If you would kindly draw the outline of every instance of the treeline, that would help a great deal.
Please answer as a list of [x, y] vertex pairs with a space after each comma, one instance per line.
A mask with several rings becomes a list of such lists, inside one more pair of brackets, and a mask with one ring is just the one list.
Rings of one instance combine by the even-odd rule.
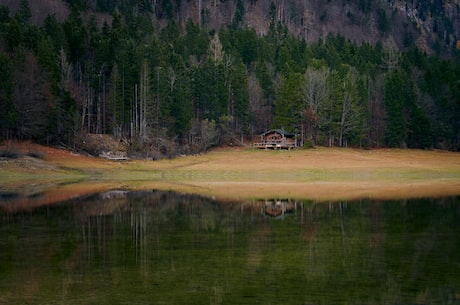
[[75, 7], [65, 22], [58, 22], [54, 15], [49, 15], [41, 26], [32, 24], [28, 1], [20, 0], [20, 10], [13, 16], [7, 7], [0, 7], [0, 128], [2, 138], [17, 138], [73, 145], [75, 138], [86, 133], [109, 134], [130, 139], [140, 149], [148, 148], [170, 154], [202, 150], [217, 144], [238, 143], [245, 137], [257, 135], [269, 128], [282, 128], [299, 134], [304, 145], [324, 145], [370, 147], [395, 147], [459, 149], [460, 137], [460, 55], [453, 59], [442, 59], [425, 55], [415, 48], [400, 53], [390, 38], [374, 46], [367, 44], [357, 45], [339, 36], [328, 36], [311, 46], [289, 34], [286, 28], [272, 19], [269, 34], [259, 37], [253, 29], [242, 27], [236, 22], [215, 32], [190, 21], [183, 26], [172, 21], [160, 25], [152, 22], [150, 10], [133, 9], [122, 15], [115, 10], [104, 18], [84, 16], [84, 11]]

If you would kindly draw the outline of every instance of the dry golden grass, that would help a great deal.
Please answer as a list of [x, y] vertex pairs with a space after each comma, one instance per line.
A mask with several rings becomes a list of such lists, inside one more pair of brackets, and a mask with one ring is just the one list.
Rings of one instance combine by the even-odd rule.
[[460, 195], [460, 154], [441, 151], [399, 150], [367, 150], [323, 148], [308, 150], [274, 151], [260, 151], [244, 149], [228, 149], [216, 150], [205, 155], [185, 158], [178, 160], [165, 160], [146, 166], [164, 173], [165, 180], [180, 182], [172, 188], [215, 195], [219, 197], [246, 198], [291, 197], [321, 200], [332, 200], [366, 198], [399, 198]]
[[[344, 200], [362, 198], [404, 198], [460, 195], [460, 153], [439, 151], [405, 150], [392, 150], [388, 149], [370, 150], [327, 148], [319, 148], [308, 150], [276, 151], [264, 151], [249, 149], [217, 149], [207, 154], [183, 157], [170, 160], [152, 161], [137, 160], [114, 162], [98, 158], [75, 155], [64, 150], [23, 143], [17, 144], [18, 150], [29, 150], [38, 151], [44, 155], [42, 160], [25, 162], [20, 159], [13, 161], [0, 161], [0, 191], [20, 189], [25, 190], [32, 185], [59, 185], [60, 194], [72, 194], [72, 189], [78, 189], [78, 195], [92, 192], [118, 188], [135, 189], [153, 189], [172, 190], [230, 199], [244, 199], [282, 197], [322, 200]], [[80, 180], [78, 184], [63, 184], [59, 182], [74, 182]]]

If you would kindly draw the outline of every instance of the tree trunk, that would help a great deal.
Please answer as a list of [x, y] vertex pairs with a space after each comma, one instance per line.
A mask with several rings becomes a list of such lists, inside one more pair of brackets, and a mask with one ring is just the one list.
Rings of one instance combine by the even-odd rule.
[[202, 12], [202, 0], [198, 0], [198, 24], [201, 25], [202, 21], [201, 10]]

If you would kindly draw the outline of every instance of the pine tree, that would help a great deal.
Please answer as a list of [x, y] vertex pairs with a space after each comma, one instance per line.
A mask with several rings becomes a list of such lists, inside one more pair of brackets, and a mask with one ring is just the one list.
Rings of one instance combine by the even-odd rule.
[[277, 93], [276, 100], [274, 101], [275, 109], [275, 114], [273, 127], [278, 128], [283, 128], [289, 131], [297, 131], [301, 124], [301, 119], [302, 107], [304, 99], [303, 92], [304, 79], [301, 73], [289, 73], [282, 76], [280, 87]]
[[406, 123], [404, 115], [404, 91], [402, 75], [400, 71], [395, 70], [387, 75], [385, 81], [385, 102], [387, 113], [387, 128], [385, 136], [385, 142], [388, 147], [402, 147], [406, 145], [405, 141], [407, 132]]
[[229, 98], [228, 115], [233, 118], [233, 124], [232, 129], [234, 133], [239, 132], [241, 133], [246, 132], [248, 123], [249, 94], [248, 91], [248, 77], [246, 68], [244, 64], [240, 61], [233, 64], [230, 70], [230, 76], [229, 83], [231, 88]]
[[192, 99], [190, 83], [190, 79], [187, 74], [187, 70], [184, 62], [182, 60], [176, 65], [175, 74], [175, 84], [171, 94], [172, 102], [171, 107], [171, 111], [174, 115], [174, 134], [178, 136], [180, 140], [185, 140], [187, 137], [193, 115], [192, 104]]
[[13, 104], [13, 71], [10, 60], [6, 54], [0, 52], [0, 108], [3, 111], [0, 111], [0, 137], [4, 137], [8, 138], [12, 135], [12, 131], [17, 121], [17, 112]]
[[32, 16], [31, 10], [29, 5], [29, 1], [27, 0], [20, 0], [19, 6], [19, 10], [17, 16], [18, 19], [23, 25], [27, 25], [29, 22]]

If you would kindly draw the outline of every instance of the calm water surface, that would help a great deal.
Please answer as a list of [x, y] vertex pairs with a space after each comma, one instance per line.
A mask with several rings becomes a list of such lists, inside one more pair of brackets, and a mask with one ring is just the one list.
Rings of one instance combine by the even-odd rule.
[[0, 201], [0, 304], [460, 304], [460, 198], [452, 198], [398, 201], [367, 201], [319, 203], [307, 201], [277, 200], [246, 202], [218, 202], [208, 198], [160, 191], [140, 192], [115, 191], [28, 210], [15, 208], [14, 199], [4, 195]]

